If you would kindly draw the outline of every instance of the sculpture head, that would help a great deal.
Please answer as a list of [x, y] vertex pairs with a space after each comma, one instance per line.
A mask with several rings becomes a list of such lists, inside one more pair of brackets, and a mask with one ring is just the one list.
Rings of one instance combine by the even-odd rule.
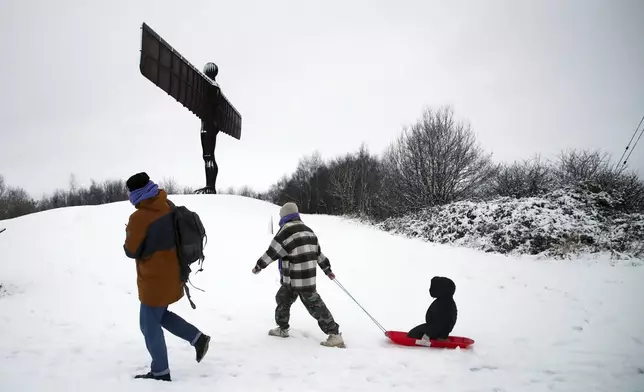
[[212, 62], [208, 62], [204, 67], [203, 71], [205, 75], [214, 81], [218, 73], [218, 68], [216, 64]]

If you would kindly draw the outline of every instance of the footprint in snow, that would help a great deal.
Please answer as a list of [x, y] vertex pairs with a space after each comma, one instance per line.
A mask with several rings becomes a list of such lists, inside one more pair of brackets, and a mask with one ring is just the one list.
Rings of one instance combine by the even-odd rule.
[[529, 341], [527, 338], [517, 338], [513, 340], [515, 344], [521, 343], [525, 343]]
[[577, 343], [580, 340], [578, 339], [572, 339], [570, 340], [558, 340], [553, 343], [553, 346], [561, 347], [562, 346], [567, 346], [571, 344]]
[[482, 370], [497, 370], [498, 368], [494, 366], [493, 366], [483, 365], [485, 366], [477, 367], [470, 368], [470, 371], [475, 372]]
[[575, 326], [574, 325], [573, 330], [578, 331], [583, 331], [583, 327], [579, 326]]

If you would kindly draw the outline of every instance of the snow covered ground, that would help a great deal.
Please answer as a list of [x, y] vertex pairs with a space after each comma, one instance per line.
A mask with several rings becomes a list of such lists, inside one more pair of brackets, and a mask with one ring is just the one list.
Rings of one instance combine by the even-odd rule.
[[514, 258], [398, 237], [332, 216], [303, 216], [316, 232], [339, 280], [374, 317], [390, 330], [406, 330], [421, 322], [429, 302], [428, 287], [432, 275], [450, 276], [455, 282], [459, 318], [453, 334], [471, 337], [477, 341], [471, 350], [442, 350], [394, 346], [348, 296], [322, 275], [319, 280], [319, 292], [340, 324], [348, 349], [330, 349], [318, 345], [325, 337], [299, 301], [292, 307], [292, 339], [268, 337], [267, 330], [273, 326], [274, 295], [279, 285], [276, 264], [255, 277], [250, 270], [270, 242], [269, 219], [277, 214], [277, 207], [257, 200], [221, 195], [215, 196], [177, 196], [172, 199], [200, 213], [209, 234], [204, 271], [193, 277], [193, 283], [207, 292], [192, 290], [197, 309], [192, 311], [186, 299], [170, 307], [213, 337], [208, 355], [200, 365], [195, 362], [193, 348], [166, 332], [173, 383], [131, 379], [133, 374], [147, 370], [149, 359], [138, 325], [138, 306], [134, 263], [123, 255], [124, 225], [133, 208], [127, 203], [53, 210], [0, 223], [7, 231], [0, 235], [0, 387], [0, 391], [386, 391], [644, 391], [644, 268], [575, 261], [555, 261]]

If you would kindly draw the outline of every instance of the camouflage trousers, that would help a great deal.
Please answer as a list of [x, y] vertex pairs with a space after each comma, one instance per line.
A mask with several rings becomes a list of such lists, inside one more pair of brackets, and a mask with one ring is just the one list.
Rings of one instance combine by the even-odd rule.
[[329, 310], [317, 291], [309, 292], [294, 292], [287, 286], [282, 285], [276, 295], [277, 306], [275, 310], [275, 321], [280, 328], [285, 329], [289, 329], [290, 310], [292, 305], [299, 297], [307, 310], [312, 317], [316, 319], [321, 330], [326, 334], [338, 334], [339, 330], [339, 325], [335, 322], [333, 317]]

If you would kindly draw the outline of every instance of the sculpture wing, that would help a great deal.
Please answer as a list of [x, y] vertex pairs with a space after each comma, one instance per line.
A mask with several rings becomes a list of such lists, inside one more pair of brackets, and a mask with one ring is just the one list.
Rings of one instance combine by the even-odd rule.
[[214, 126], [220, 131], [237, 139], [241, 139], [241, 115], [222, 93], [217, 84], [201, 72], [147, 25], [143, 22], [142, 29], [140, 68], [141, 74], [167, 93], [198, 117], [209, 127]]

